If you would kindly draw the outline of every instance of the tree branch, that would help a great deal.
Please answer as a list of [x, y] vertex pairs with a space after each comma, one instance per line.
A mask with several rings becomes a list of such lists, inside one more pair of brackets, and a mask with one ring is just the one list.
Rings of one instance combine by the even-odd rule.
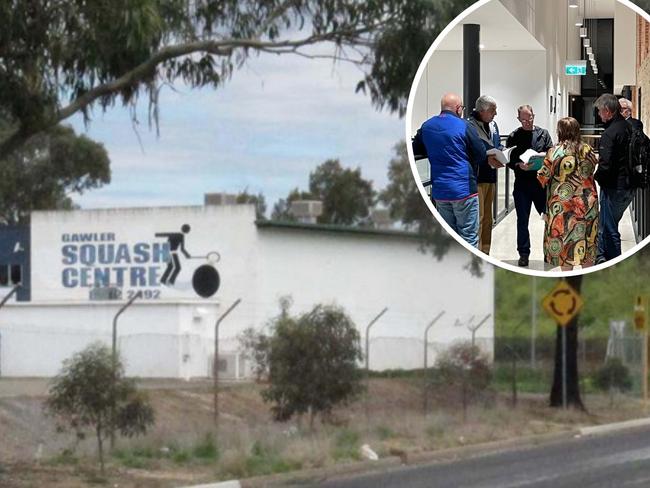
[[301, 47], [329, 41], [347, 43], [354, 39], [360, 43], [359, 37], [377, 30], [387, 22], [385, 20], [362, 28], [337, 30], [319, 34], [315, 34], [295, 40], [273, 41], [265, 41], [258, 39], [243, 39], [209, 40], [190, 42], [162, 48], [147, 60], [116, 79], [99, 85], [79, 96], [68, 105], [58, 110], [53, 117], [36, 127], [21, 127], [0, 143], [0, 158], [4, 158], [25, 142], [32, 136], [57, 124], [89, 106], [99, 98], [113, 94], [138, 83], [148, 75], [154, 73], [157, 66], [169, 60], [199, 52], [203, 52], [218, 56], [230, 56], [235, 49], [251, 49], [257, 51], [273, 53], [295, 52]]

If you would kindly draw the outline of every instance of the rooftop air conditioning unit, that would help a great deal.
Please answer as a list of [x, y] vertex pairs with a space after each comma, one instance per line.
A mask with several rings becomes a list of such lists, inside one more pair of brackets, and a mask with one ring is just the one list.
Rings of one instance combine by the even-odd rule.
[[316, 223], [317, 217], [321, 215], [323, 211], [323, 205], [321, 201], [317, 200], [295, 200], [290, 203], [289, 213], [295, 217], [300, 221], [306, 223]]
[[232, 205], [236, 204], [237, 195], [221, 192], [223, 193], [206, 193], [204, 196], [204, 205], [207, 206]]

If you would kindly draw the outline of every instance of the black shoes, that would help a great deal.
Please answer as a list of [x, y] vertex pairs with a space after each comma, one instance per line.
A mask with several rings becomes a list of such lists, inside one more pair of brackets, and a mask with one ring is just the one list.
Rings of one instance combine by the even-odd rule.
[[520, 256], [518, 262], [518, 266], [523, 267], [528, 267], [529, 263], [529, 256]]

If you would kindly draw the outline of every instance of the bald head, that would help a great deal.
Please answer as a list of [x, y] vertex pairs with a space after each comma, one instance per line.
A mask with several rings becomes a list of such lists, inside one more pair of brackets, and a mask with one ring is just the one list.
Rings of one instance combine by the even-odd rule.
[[441, 99], [441, 111], [451, 111], [455, 113], [460, 117], [464, 108], [461, 97], [459, 95], [452, 93], [446, 93]]

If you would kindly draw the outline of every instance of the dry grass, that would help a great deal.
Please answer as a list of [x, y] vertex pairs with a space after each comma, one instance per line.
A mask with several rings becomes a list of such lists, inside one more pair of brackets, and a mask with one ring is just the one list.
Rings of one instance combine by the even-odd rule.
[[[190, 480], [197, 483], [218, 479], [238, 478], [301, 469], [319, 468], [360, 460], [360, 445], [367, 444], [381, 457], [393, 455], [400, 456], [473, 444], [540, 434], [646, 416], [649, 412], [639, 401], [629, 397], [618, 397], [612, 408], [609, 396], [589, 396], [584, 399], [589, 412], [548, 408], [546, 395], [522, 395], [517, 409], [512, 409], [507, 396], [491, 396], [489, 401], [471, 407], [464, 422], [461, 408], [433, 399], [429, 415], [422, 415], [422, 397], [416, 382], [402, 379], [378, 379], [372, 381], [367, 401], [363, 398], [334, 412], [328, 424], [317, 422], [312, 432], [306, 422], [276, 423], [270, 417], [267, 405], [261, 402], [258, 385], [240, 385], [225, 389], [221, 396], [221, 419], [218, 431], [212, 427], [211, 394], [207, 387], [189, 390], [155, 390], [150, 392], [157, 415], [157, 426], [144, 438], [119, 441], [119, 455], [110, 458], [108, 478], [124, 487], [149, 485], [138, 481], [155, 479], [158, 486], [169, 486]], [[63, 480], [60, 486], [67, 486], [64, 479], [77, 480], [69, 486], [80, 486], [77, 481], [88, 476], [88, 468], [94, 466], [94, 445], [92, 439], [82, 442], [73, 459], [59, 457], [62, 445], [70, 445], [54, 432], [43, 428], [47, 421], [33, 404], [43, 400], [27, 397], [21, 400], [31, 406], [22, 417], [11, 423], [0, 401], [0, 414], [9, 444], [3, 444], [1, 456], [29, 464], [13, 464], [4, 468], [22, 482], [8, 483], [6, 473], [0, 482], [4, 486], [33, 486], [44, 477]], [[32, 454], [37, 443], [43, 443], [44, 461], [38, 469], [29, 469], [33, 464]], [[11, 401], [11, 411], [15, 414], [18, 405], [15, 399]], [[40, 426], [37, 433], [24, 428], [29, 425]], [[28, 449], [19, 449], [26, 444], [32, 444]]]

